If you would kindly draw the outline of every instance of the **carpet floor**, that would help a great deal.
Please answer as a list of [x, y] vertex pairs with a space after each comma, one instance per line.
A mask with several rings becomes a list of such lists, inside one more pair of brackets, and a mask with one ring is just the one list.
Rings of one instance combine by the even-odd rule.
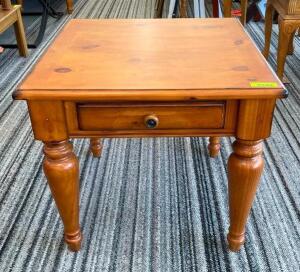
[[[81, 210], [80, 219], [84, 237], [82, 250], [78, 253], [69, 253], [63, 241], [63, 228], [42, 171], [42, 144], [34, 141], [25, 102], [13, 102], [11, 95], [22, 79], [26, 76], [65, 23], [72, 18], [143, 18], [154, 17], [154, 0], [78, 0], [73, 14], [57, 20], [53, 19], [49, 21], [44, 41], [38, 49], [30, 50], [30, 56], [25, 59], [19, 57], [17, 50], [9, 49], [0, 55], [0, 263], [0, 271], [163, 271], [300, 271], [300, 39], [295, 37], [295, 54], [287, 58], [286, 75], [290, 82], [287, 86], [291, 96], [287, 99], [278, 101], [273, 124], [272, 135], [264, 144], [266, 166], [247, 226], [247, 242], [239, 253], [232, 253], [227, 250], [226, 233], [229, 225], [228, 218], [226, 162], [231, 151], [231, 139], [222, 139], [222, 152], [217, 159], [210, 159], [206, 150], [207, 139], [201, 138], [110, 139], [105, 139], [101, 159], [94, 158], [88, 153], [88, 140], [74, 140], [75, 152], [80, 160], [81, 197], [80, 206]], [[259, 48], [263, 47], [263, 23], [250, 23], [246, 28]], [[278, 28], [274, 27], [269, 64], [275, 69]], [[40, 21], [35, 19], [27, 29], [28, 40], [34, 39]], [[65, 8], [64, 1], [57, 1], [56, 6]], [[191, 4], [188, 11], [192, 17]]]

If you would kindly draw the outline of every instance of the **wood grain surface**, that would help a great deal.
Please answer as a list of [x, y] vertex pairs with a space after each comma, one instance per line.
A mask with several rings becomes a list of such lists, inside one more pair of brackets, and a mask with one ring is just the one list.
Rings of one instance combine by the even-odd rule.
[[[283, 87], [277, 77], [271, 72], [268, 65], [237, 19], [227, 18], [225, 19], [184, 19], [176, 20], [135, 19], [113, 20], [71, 20], [56, 39], [28, 77], [19, 88], [15, 96], [19, 98], [41, 98], [45, 95], [52, 98], [64, 96], [70, 99], [84, 92], [84, 96], [97, 95], [105, 89], [107, 96], [120, 90], [124, 93], [129, 90], [149, 91], [170, 90], [189, 90], [200, 96], [202, 91], [204, 96], [211, 92], [221, 91], [220, 96], [235, 93], [236, 98], [254, 95], [256, 91], [271, 96], [280, 96]], [[270, 88], [254, 88], [250, 86], [250, 82], [275, 82], [277, 86]]]

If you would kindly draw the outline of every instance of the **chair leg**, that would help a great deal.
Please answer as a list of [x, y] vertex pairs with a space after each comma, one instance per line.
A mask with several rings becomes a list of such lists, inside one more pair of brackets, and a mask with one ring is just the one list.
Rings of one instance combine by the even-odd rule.
[[164, 4], [164, 0], [157, 0], [156, 3], [156, 9], [155, 18], [162, 18], [163, 8]]
[[68, 13], [71, 14], [73, 11], [73, 0], [66, 0], [67, 8]]
[[16, 0], [16, 3], [21, 6], [21, 10], [23, 13], [23, 0]]
[[279, 39], [278, 46], [277, 67], [277, 74], [280, 79], [283, 79], [285, 60], [286, 62], [286, 57], [288, 52], [290, 41], [291, 38], [292, 40], [292, 35], [297, 28], [297, 21], [291, 20], [284, 20], [280, 15], [279, 18], [279, 23], [278, 21], [279, 27]]
[[213, 16], [214, 18], [218, 18], [219, 16], [219, 4], [218, 0], [214, 0], [212, 1], [213, 5]]
[[241, 21], [242, 25], [245, 25], [246, 23], [247, 11], [248, 5], [248, 1], [246, 0], [241, 0]]
[[267, 59], [269, 55], [271, 38], [272, 31], [273, 15], [274, 9], [273, 7], [269, 2], [266, 9], [265, 20], [265, 45], [263, 53], [264, 57]]
[[232, 4], [232, 0], [225, 0], [223, 1], [224, 5], [224, 17], [231, 17], [231, 10]]
[[288, 53], [286, 54], [291, 55], [294, 53], [294, 38], [296, 33], [296, 29], [292, 34], [292, 35], [290, 39], [288, 49]]
[[187, 0], [180, 0], [180, 12], [179, 10], [180, 14], [180, 18], [187, 18]]
[[17, 12], [17, 20], [14, 24], [14, 28], [16, 36], [16, 38], [20, 55], [24, 57], [26, 57], [28, 54], [28, 50], [26, 38], [24, 28], [23, 22], [20, 10], [19, 8], [16, 12]]

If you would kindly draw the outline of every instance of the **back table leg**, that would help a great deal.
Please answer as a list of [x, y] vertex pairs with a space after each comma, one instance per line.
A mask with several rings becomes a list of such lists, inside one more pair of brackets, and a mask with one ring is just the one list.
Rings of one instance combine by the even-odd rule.
[[102, 150], [102, 144], [100, 138], [90, 138], [90, 150], [94, 157], [100, 157]]
[[218, 155], [220, 151], [221, 146], [220, 143], [220, 137], [210, 137], [209, 140], [208, 148], [210, 156], [210, 157], [214, 158], [214, 157], [218, 156]]
[[80, 249], [82, 238], [79, 223], [79, 170], [78, 161], [72, 149], [72, 145], [67, 141], [63, 141], [61, 142], [45, 142], [44, 149], [45, 158], [43, 163], [44, 171], [54, 199], [64, 225], [65, 240], [70, 250], [77, 251]]

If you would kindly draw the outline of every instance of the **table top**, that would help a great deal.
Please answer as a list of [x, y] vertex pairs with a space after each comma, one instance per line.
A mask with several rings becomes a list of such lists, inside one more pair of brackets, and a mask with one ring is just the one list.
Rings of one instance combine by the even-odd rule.
[[129, 91], [140, 91], [145, 94], [160, 91], [170, 92], [187, 91], [198, 96], [210, 94], [218, 96], [249, 98], [249, 96], [274, 97], [281, 97], [285, 91], [282, 84], [265, 60], [238, 20], [230, 18], [224, 19], [113, 19], [95, 20], [79, 19], [71, 20], [64, 28], [40, 60], [31, 73], [19, 87], [14, 96], [18, 99], [41, 99], [49, 95], [52, 99], [67, 98], [74, 98], [78, 96], [100, 95], [104, 92], [109, 93], [128, 94]]

